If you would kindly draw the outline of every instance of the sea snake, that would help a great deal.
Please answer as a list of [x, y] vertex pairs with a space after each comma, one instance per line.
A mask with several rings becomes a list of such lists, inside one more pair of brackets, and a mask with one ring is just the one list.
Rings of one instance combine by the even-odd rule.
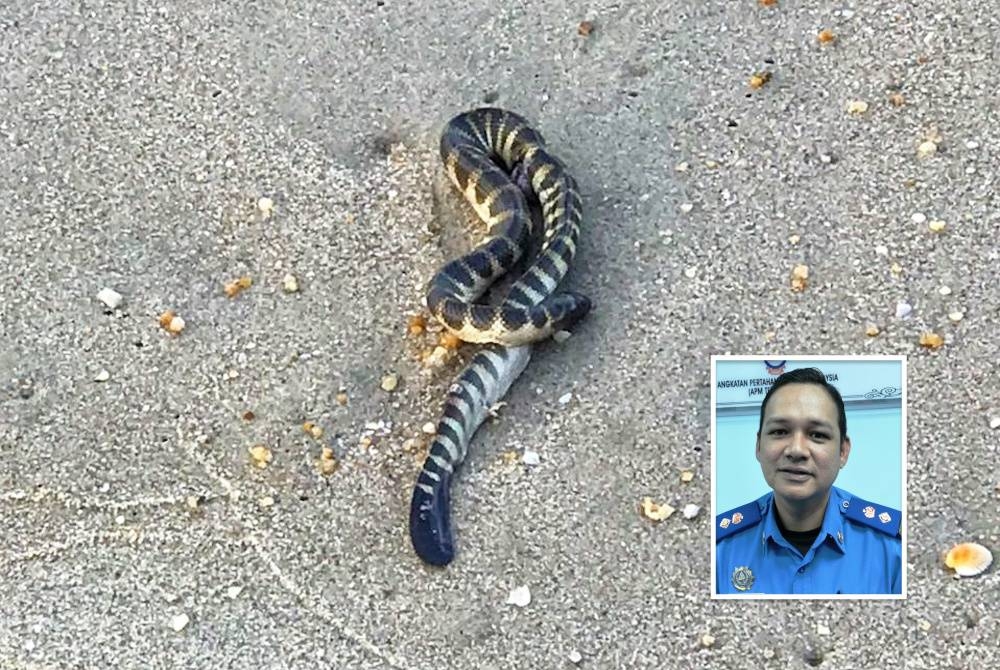
[[[450, 519], [450, 486], [452, 477], [466, 457], [469, 441], [489, 412], [524, 369], [530, 359], [532, 344], [572, 326], [589, 312], [592, 303], [586, 296], [572, 292], [555, 292], [575, 256], [583, 207], [576, 182], [561, 161], [548, 152], [541, 134], [514, 112], [493, 108], [481, 108], [459, 114], [446, 123], [440, 142], [440, 154], [451, 181], [490, 228], [484, 241], [467, 254], [444, 265], [427, 284], [426, 307], [445, 328], [464, 341], [489, 344], [476, 354], [448, 391], [441, 417], [413, 491], [410, 516], [410, 537], [416, 553], [425, 562], [436, 566], [449, 564], [455, 555]], [[474, 302], [520, 259], [534, 232], [526, 192], [539, 203], [544, 224], [541, 250], [497, 305]]]

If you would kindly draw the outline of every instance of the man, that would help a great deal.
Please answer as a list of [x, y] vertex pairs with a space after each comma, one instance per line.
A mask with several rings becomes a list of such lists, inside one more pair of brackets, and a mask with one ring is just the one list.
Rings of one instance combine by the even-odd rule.
[[762, 402], [755, 454], [771, 492], [751, 502], [716, 517], [716, 593], [723, 594], [900, 594], [902, 573], [900, 524], [901, 512], [861, 499], [833, 485], [841, 468], [846, 465], [851, 448], [842, 396], [817, 368], [791, 370], [777, 378]]

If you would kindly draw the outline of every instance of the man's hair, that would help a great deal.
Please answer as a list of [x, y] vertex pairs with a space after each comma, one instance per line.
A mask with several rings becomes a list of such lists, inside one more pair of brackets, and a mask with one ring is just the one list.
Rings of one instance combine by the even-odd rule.
[[843, 400], [837, 388], [828, 382], [825, 376], [818, 368], [812, 367], [792, 370], [783, 374], [778, 377], [768, 391], [761, 404], [758, 431], [758, 437], [762, 428], [766, 406], [773, 393], [783, 386], [791, 383], [808, 384], [814, 384], [825, 389], [833, 400], [837, 408], [839, 430], [841, 443], [847, 436], [846, 412]]

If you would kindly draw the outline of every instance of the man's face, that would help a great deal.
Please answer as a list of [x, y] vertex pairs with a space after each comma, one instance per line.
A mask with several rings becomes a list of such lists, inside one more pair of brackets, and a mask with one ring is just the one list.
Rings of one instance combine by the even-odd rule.
[[781, 387], [773, 393], [767, 405], [761, 430], [757, 437], [756, 454], [765, 479], [776, 495], [790, 502], [823, 501], [842, 467], [846, 464], [850, 449], [850, 440], [843, 440], [839, 433], [836, 404], [826, 391], [818, 385], [792, 383]]

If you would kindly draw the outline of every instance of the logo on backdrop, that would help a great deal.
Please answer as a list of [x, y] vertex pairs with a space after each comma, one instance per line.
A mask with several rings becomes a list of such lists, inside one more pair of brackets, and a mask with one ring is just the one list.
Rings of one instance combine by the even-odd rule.
[[768, 375], [777, 376], [781, 375], [784, 371], [786, 360], [776, 361], [771, 361], [765, 360], [764, 363]]

